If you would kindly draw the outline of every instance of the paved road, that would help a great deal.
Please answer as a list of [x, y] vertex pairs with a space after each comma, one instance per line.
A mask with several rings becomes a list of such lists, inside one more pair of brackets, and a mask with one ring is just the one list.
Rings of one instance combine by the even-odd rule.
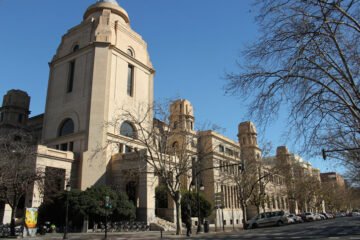
[[360, 217], [345, 217], [330, 220], [326, 220], [307, 223], [288, 225], [280, 227], [276, 227], [262, 228], [244, 231], [237, 233], [231, 233], [226, 236], [203, 236], [198, 238], [205, 239], [252, 239], [263, 240], [278, 239], [276, 240], [285, 239], [287, 240], [292, 239], [316, 239], [320, 240], [325, 239], [330, 240], [341, 239], [345, 239], [360, 240]]
[[[276, 227], [262, 228], [243, 231], [243, 230], [222, 233], [224, 232], [213, 233], [194, 235], [189, 238], [185, 236], [177, 236], [172, 233], [164, 233], [163, 239], [241, 239], [268, 240], [272, 239], [277, 240], [307, 239], [330, 240], [342, 239], [355, 240], [360, 240], [360, 217], [345, 217], [331, 220], [326, 220], [300, 224], [288, 225], [280, 227]], [[136, 232], [134, 233], [109, 233], [108, 238], [110, 240], [141, 239], [160, 239], [160, 232]], [[75, 234], [69, 233], [69, 239], [74, 240], [95, 240], [103, 239], [104, 233], [90, 234]], [[30, 239], [53, 240], [57, 240], [62, 239], [62, 235], [58, 234], [48, 234], [44, 236]]]

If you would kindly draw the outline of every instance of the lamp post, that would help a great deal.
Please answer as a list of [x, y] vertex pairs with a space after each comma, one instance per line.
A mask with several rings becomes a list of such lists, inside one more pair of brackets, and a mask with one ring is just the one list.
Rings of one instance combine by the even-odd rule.
[[108, 213], [108, 209], [111, 209], [112, 207], [110, 200], [110, 197], [109, 196], [105, 196], [105, 235], [104, 239], [107, 239], [107, 223]]
[[[201, 221], [201, 211], [200, 207], [201, 209], [200, 197], [199, 192], [204, 190], [204, 185], [201, 183], [199, 186], [197, 183], [197, 178], [195, 178], [196, 182], [195, 186], [196, 188], [197, 200], [198, 213], [197, 211], [198, 219], [197, 233], [198, 233], [202, 232]], [[192, 187], [194, 187], [193, 182], [191, 183]]]
[[71, 190], [71, 188], [70, 183], [67, 183], [66, 188], [66, 193], [67, 191], [66, 198], [66, 204], [65, 221], [65, 227], [64, 232], [63, 239], [68, 239], [67, 235], [68, 231], [68, 216], [69, 200], [69, 193]]

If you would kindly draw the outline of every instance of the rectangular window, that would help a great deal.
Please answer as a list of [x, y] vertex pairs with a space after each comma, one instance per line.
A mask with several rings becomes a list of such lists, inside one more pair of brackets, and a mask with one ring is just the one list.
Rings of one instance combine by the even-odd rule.
[[232, 150], [228, 148], [226, 148], [226, 153], [231, 156], [233, 156], [233, 150]]
[[60, 145], [60, 150], [65, 151], [69, 150], [67, 149], [68, 145], [67, 143], [66, 143], [64, 143]]
[[1, 123], [4, 119], [4, 113], [2, 111], [0, 114], [0, 121]]
[[134, 67], [132, 65], [128, 65], [128, 71], [127, 88], [127, 93], [129, 96], [133, 96], [133, 92], [134, 76]]
[[129, 153], [133, 151], [133, 149], [131, 147], [127, 146], [125, 146], [125, 153]]
[[72, 152], [73, 151], [73, 147], [74, 143], [72, 142], [70, 142], [69, 145], [69, 149], [68, 150]]
[[224, 146], [220, 145], [219, 146], [219, 152], [224, 152]]
[[69, 93], [73, 91], [74, 78], [75, 72], [75, 61], [71, 61], [69, 64], [69, 71], [68, 80], [67, 89], [67, 93]]
[[18, 123], [22, 123], [23, 121], [23, 114], [19, 114], [18, 117]]

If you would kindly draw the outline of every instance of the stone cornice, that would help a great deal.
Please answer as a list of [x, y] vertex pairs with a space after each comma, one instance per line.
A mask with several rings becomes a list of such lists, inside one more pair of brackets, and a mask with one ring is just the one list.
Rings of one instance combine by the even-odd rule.
[[235, 141], [220, 134], [216, 132], [211, 130], [206, 130], [208, 131], [200, 131], [200, 136], [210, 136], [216, 139], [226, 143], [232, 145], [233, 147], [240, 148], [239, 144]]
[[73, 134], [63, 136], [50, 139], [44, 141], [44, 142], [46, 145], [51, 144], [58, 144], [81, 138], [84, 134], [85, 136], [85, 131], [80, 131]]
[[52, 156], [50, 155], [39, 153], [37, 153], [37, 157], [44, 157], [42, 158], [57, 160], [65, 162], [73, 163], [76, 160], [64, 158]]
[[101, 45], [105, 46], [110, 45], [110, 43], [98, 42], [93, 42], [86, 46], [81, 48], [75, 52], [72, 52], [68, 54], [58, 58], [56, 56], [50, 63], [49, 61], [49, 66], [55, 66], [53, 65], [60, 63], [58, 62], [68, 61], [76, 56], [80, 55], [80, 53], [84, 53], [89, 50], [93, 48], [93, 47], [97, 45]]
[[152, 68], [148, 66], [142, 62], [138, 60], [137, 59], [130, 56], [126, 53], [115, 46], [114, 45], [110, 45], [110, 49], [112, 49], [116, 51], [116, 52], [120, 54], [124, 57], [133, 62], [139, 65], [148, 71], [152, 74], [156, 73], [155, 72], [155, 69]]

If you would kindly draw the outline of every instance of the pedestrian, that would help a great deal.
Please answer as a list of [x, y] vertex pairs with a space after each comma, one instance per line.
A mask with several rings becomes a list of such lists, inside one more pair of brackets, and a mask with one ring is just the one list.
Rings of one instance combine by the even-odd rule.
[[192, 232], [191, 228], [192, 228], [191, 220], [190, 216], [186, 222], [187, 234], [185, 235], [190, 236]]

